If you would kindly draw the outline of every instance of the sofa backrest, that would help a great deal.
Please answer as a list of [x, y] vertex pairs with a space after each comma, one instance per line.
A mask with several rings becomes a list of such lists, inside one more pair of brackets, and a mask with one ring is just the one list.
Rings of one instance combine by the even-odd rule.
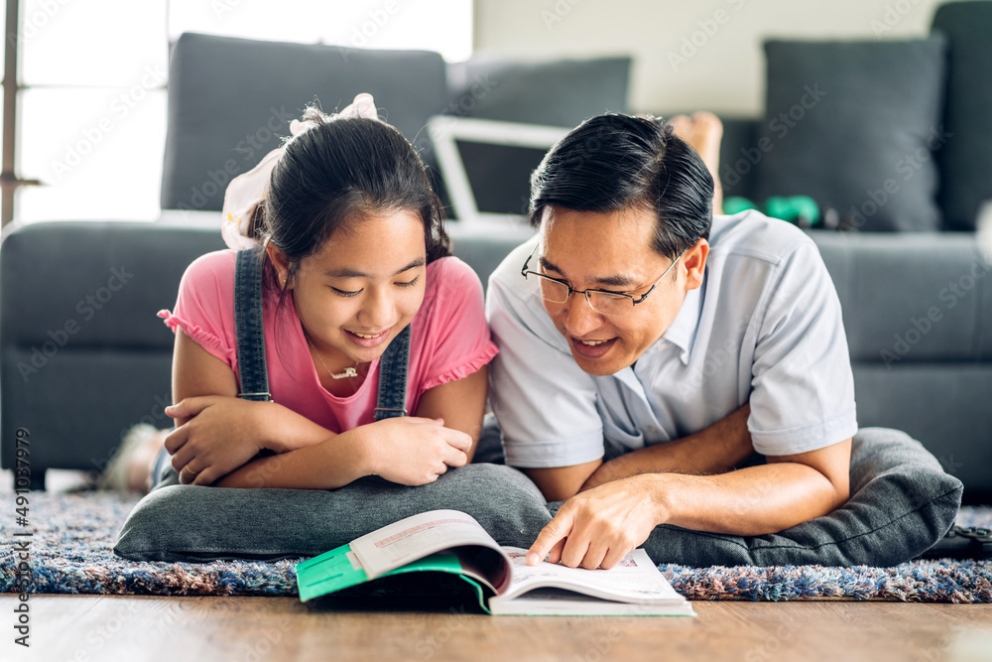
[[[449, 100], [445, 114], [468, 118], [572, 128], [589, 118], [607, 112], [628, 112], [627, 100], [632, 59], [626, 56], [576, 59], [511, 59], [483, 53], [475, 55], [465, 62], [449, 63], [447, 67]], [[480, 210], [494, 213], [522, 215], [527, 213], [531, 174], [543, 156], [543, 150], [532, 150], [468, 141], [458, 143], [458, 149]], [[446, 205], [450, 199], [443, 181], [438, 181], [439, 193]]]
[[724, 197], [736, 196], [754, 200], [757, 186], [757, 174], [761, 159], [761, 152], [755, 153], [760, 134], [761, 120], [746, 118], [721, 117], [724, 128], [720, 146], [720, 162], [719, 175], [723, 190]]
[[447, 104], [446, 70], [442, 57], [436, 52], [359, 49], [262, 41], [183, 33], [173, 48], [170, 66], [167, 134], [161, 194], [162, 209], [221, 210], [227, 181], [253, 168], [265, 154], [281, 145], [280, 136], [290, 136], [289, 122], [301, 116], [303, 108], [317, 98], [326, 113], [345, 108], [360, 91], [372, 93], [381, 116], [417, 145], [428, 140], [423, 129], [429, 117], [442, 112]]
[[[164, 429], [172, 425], [161, 409], [171, 401], [170, 368], [174, 337], [155, 312], [173, 307], [183, 271], [198, 255], [225, 247], [216, 228], [116, 222], [55, 222], [26, 225], [9, 234], [0, 245], [0, 464], [12, 467], [16, 428], [25, 426], [32, 434], [32, 467], [100, 470], [130, 426], [142, 420]], [[859, 426], [899, 427], [921, 441], [972, 493], [992, 493], [992, 409], [985, 401], [992, 392], [992, 286], [985, 281], [992, 266], [981, 258], [972, 235], [876, 235], [812, 232], [840, 296], [854, 371]], [[518, 241], [465, 237], [455, 243], [455, 253], [475, 268], [483, 282]]]

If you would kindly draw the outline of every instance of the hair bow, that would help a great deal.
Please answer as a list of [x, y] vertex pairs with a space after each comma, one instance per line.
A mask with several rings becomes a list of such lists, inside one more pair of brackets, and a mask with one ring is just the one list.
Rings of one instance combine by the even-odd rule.
[[[250, 217], [256, 205], [263, 201], [267, 193], [272, 171], [285, 149], [285, 144], [267, 153], [254, 168], [232, 179], [226, 188], [222, 210], [222, 237], [229, 247], [236, 250], [253, 247], [259, 244], [258, 240], [248, 236]], [[379, 119], [372, 95], [367, 93], [360, 93], [354, 98], [353, 102], [336, 115], [340, 117], [361, 117]], [[316, 122], [310, 120], [302, 121], [295, 119], [290, 122], [290, 133], [294, 138], [316, 126]]]

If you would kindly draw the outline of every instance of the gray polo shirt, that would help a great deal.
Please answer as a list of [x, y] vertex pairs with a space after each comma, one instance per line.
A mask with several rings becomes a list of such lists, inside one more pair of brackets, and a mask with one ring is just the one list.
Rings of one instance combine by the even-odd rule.
[[541, 235], [516, 248], [491, 275], [487, 297], [487, 317], [500, 352], [491, 365], [491, 403], [503, 433], [508, 465], [531, 468], [569, 466], [602, 458], [608, 459], [645, 446], [677, 439], [706, 428], [750, 401], [751, 409], [748, 425], [755, 450], [763, 455], [786, 455], [819, 449], [852, 437], [857, 431], [853, 379], [838, 295], [813, 240], [795, 226], [750, 210], [733, 216], [714, 216], [704, 280], [700, 288], [689, 292], [672, 326], [630, 366], [611, 376], [595, 377], [582, 371], [544, 308], [535, 278], [525, 279], [519, 271]]

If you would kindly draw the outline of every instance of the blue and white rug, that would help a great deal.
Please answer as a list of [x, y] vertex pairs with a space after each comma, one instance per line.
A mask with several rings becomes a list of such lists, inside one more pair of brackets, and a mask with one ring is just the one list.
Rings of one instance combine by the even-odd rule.
[[[29, 548], [30, 592], [52, 594], [257, 595], [272, 596], [297, 596], [294, 565], [301, 560], [259, 561], [218, 561], [200, 564], [126, 561], [112, 554], [117, 533], [140, 496], [101, 492], [61, 493], [57, 492], [31, 492], [28, 528], [17, 525], [13, 494], [1, 493], [8, 515], [0, 520], [0, 592], [12, 592], [15, 583], [14, 570], [19, 562], [13, 548], [14, 532], [34, 530]], [[695, 568], [664, 563], [659, 567], [678, 592], [691, 600], [729, 600], [774, 601], [823, 598], [835, 599], [970, 603], [992, 603], [992, 562], [944, 560], [908, 562], [892, 568], [803, 566], [756, 567], [752, 566]], [[992, 507], [963, 508], [957, 522], [964, 526], [992, 526]]]

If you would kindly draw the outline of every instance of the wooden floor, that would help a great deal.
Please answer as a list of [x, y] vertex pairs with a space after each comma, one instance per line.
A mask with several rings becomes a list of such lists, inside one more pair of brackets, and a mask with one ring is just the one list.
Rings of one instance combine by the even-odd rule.
[[167, 660], [376, 660], [436, 661], [447, 660], [558, 660], [596, 662], [603, 660], [829, 660], [922, 660], [992, 660], [992, 605], [913, 604], [884, 602], [815, 601], [782, 603], [694, 602], [697, 618], [619, 617], [498, 617], [458, 613], [378, 613], [311, 611], [295, 598], [253, 598], [35, 595], [29, 599], [31, 649], [14, 645], [12, 633], [17, 596], [0, 596], [0, 659], [64, 662]]

